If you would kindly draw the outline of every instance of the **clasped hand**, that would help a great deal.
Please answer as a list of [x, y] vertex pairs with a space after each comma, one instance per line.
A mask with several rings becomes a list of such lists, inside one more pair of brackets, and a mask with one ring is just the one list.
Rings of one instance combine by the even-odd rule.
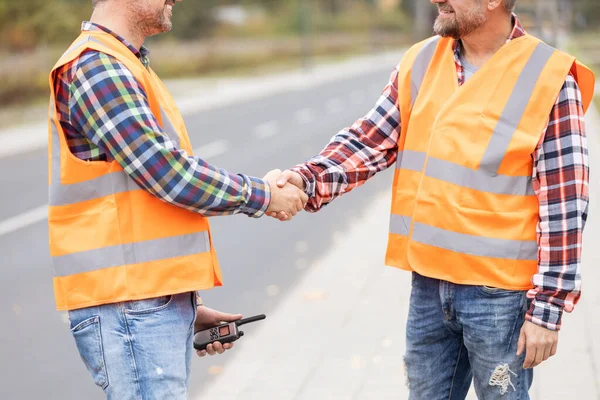
[[266, 214], [281, 221], [290, 221], [296, 214], [304, 209], [308, 201], [308, 197], [304, 192], [304, 183], [299, 174], [291, 171], [287, 171], [283, 172], [279, 169], [275, 169], [266, 174], [263, 180], [268, 181], [271, 191], [271, 201]]

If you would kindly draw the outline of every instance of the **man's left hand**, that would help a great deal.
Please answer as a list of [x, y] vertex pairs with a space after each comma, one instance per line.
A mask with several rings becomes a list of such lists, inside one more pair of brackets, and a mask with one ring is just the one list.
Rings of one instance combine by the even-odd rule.
[[[194, 328], [194, 332], [211, 328], [223, 324], [223, 323], [236, 321], [242, 318], [242, 314], [228, 314], [217, 311], [204, 306], [197, 306], [196, 319]], [[198, 356], [202, 357], [208, 354], [209, 355], [221, 354], [227, 350], [233, 348], [233, 343], [220, 344], [220, 342], [216, 342], [208, 345], [206, 350], [197, 351]]]
[[556, 354], [558, 342], [558, 331], [553, 331], [537, 325], [529, 321], [525, 321], [520, 332], [517, 348], [517, 356], [520, 356], [525, 351], [526, 356], [524, 361], [523, 368], [527, 369], [535, 367]]

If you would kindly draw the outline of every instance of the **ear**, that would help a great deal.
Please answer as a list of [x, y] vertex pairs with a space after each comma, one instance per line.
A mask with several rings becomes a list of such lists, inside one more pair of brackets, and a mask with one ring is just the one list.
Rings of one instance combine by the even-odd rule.
[[482, 0], [485, 1], [487, 4], [487, 9], [490, 11], [495, 11], [499, 8], [504, 8], [503, 1], [504, 0]]

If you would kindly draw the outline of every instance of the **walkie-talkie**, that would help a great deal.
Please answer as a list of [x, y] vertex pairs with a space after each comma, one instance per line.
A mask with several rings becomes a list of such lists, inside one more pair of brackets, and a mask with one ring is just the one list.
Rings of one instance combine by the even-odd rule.
[[205, 350], [208, 345], [217, 341], [223, 344], [227, 343], [231, 343], [237, 340], [244, 335], [244, 332], [238, 329], [242, 325], [266, 319], [266, 315], [263, 314], [252, 317], [243, 319], [197, 332], [194, 336], [194, 348], [197, 350]]

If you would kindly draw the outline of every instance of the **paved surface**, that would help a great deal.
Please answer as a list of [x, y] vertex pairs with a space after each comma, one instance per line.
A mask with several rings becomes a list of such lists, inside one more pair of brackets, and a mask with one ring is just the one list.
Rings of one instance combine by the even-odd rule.
[[[387, 82], [391, 71], [400, 58], [399, 54], [377, 56], [375, 64], [362, 58], [340, 64], [319, 67], [310, 72], [298, 71], [268, 77], [215, 81], [198, 80], [169, 83], [185, 114], [188, 129], [197, 154], [218, 166], [229, 170], [259, 176], [274, 168], [286, 168], [317, 153], [337, 131], [368, 111]], [[52, 288], [52, 272], [48, 254], [46, 217], [47, 179], [46, 129], [43, 115], [32, 115], [32, 125], [0, 132], [0, 171], [2, 194], [0, 201], [0, 245], [3, 275], [0, 281], [0, 316], [3, 328], [0, 332], [0, 353], [3, 361], [0, 365], [0, 399], [102, 399], [102, 393], [94, 386], [76, 352], [65, 314], [55, 312]], [[333, 246], [333, 238], [342, 234], [353, 221], [352, 210], [365, 209], [375, 195], [389, 186], [392, 176], [388, 172], [376, 178], [353, 196], [340, 200], [336, 207], [316, 215], [302, 215], [287, 225], [270, 219], [252, 220], [244, 216], [211, 219], [213, 235], [223, 271], [225, 286], [208, 292], [203, 297], [207, 304], [224, 311], [241, 312], [247, 315], [272, 312], [306, 272], [309, 265]], [[215, 360], [204, 359], [195, 362], [192, 389], [194, 395], [214, 378], [209, 368]], [[231, 356], [225, 355], [217, 360], [228, 365]], [[21, 140], [32, 146], [19, 145]]]
[[[386, 190], [375, 197], [366, 209], [352, 211], [353, 222], [345, 232], [335, 238], [334, 246], [327, 253], [311, 264], [308, 272], [264, 323], [246, 329], [249, 333], [237, 347], [234, 361], [224, 366], [215, 358], [210, 371], [219, 376], [195, 399], [278, 399], [408, 399], [402, 359], [404, 351], [404, 324], [408, 310], [410, 274], [383, 265], [391, 194]], [[600, 182], [595, 178], [591, 185], [590, 217], [585, 233], [583, 263], [584, 295], [575, 312], [564, 317], [564, 327], [561, 333], [558, 355], [537, 369], [531, 396], [533, 400], [600, 399], [600, 325], [598, 318], [600, 295], [595, 288], [600, 282], [600, 253], [594, 244], [600, 237]], [[594, 108], [588, 117], [590, 149], [593, 170], [600, 168], [600, 118]], [[472, 391], [468, 399], [477, 398]]]
[[[317, 215], [302, 215], [288, 225], [269, 220], [251, 220], [243, 216], [212, 219], [215, 242], [223, 269], [225, 286], [205, 293], [204, 300], [209, 306], [246, 315], [267, 313], [267, 320], [245, 328], [246, 336], [239, 342], [235, 350], [223, 356], [194, 360], [191, 399], [352, 399], [406, 399], [402, 361], [409, 275], [383, 266], [392, 172], [387, 171]], [[46, 130], [32, 117], [32, 125], [0, 133], [0, 170], [3, 194], [0, 200], [0, 249], [2, 253], [3, 278], [0, 283], [2, 329], [0, 335], [1, 399], [102, 399], [102, 392], [93, 385], [76, 353], [65, 316], [54, 310], [45, 216], [47, 197], [47, 159], [44, 141]], [[318, 152], [335, 132], [369, 111], [400, 55], [369, 63], [362, 59], [341, 66], [328, 66], [309, 73], [301, 72], [238, 82], [239, 93], [226, 80], [218, 84], [201, 81], [170, 84], [186, 115], [187, 124], [198, 155], [225, 169], [261, 176], [272, 168], [285, 168]], [[598, 314], [600, 295], [595, 289], [600, 280], [600, 250], [593, 245], [600, 237], [599, 183], [594, 172], [600, 170], [600, 118], [595, 114], [589, 116], [592, 175], [590, 219], [584, 236], [584, 296], [574, 315], [566, 315], [558, 355], [538, 370], [532, 395], [535, 400], [572, 399], [599, 400], [600, 339]], [[26, 139], [16, 132], [30, 132]]]

